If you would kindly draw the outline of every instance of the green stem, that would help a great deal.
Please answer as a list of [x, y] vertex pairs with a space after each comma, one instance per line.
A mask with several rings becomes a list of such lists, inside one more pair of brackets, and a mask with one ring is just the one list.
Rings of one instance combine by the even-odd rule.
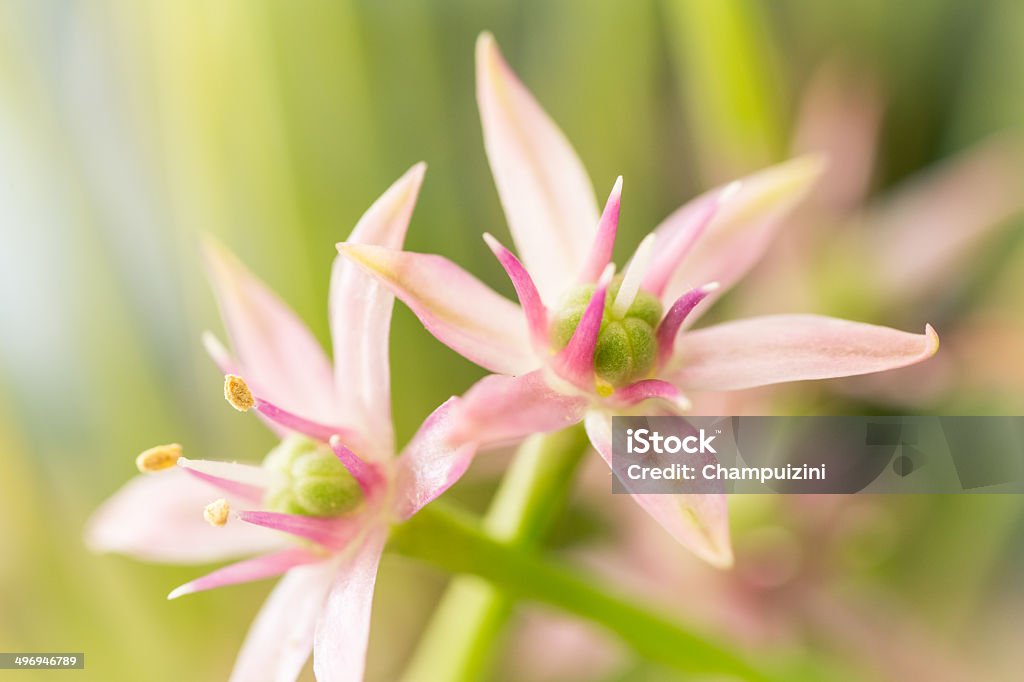
[[[569, 483], [587, 447], [587, 440], [582, 428], [577, 426], [557, 433], [532, 437], [520, 447], [482, 523], [482, 529], [491, 538], [518, 548], [530, 548], [539, 543], [563, 508], [569, 489]], [[452, 579], [403, 677], [403, 682], [470, 682], [481, 677], [489, 665], [494, 643], [500, 635], [511, 611], [512, 602], [506, 594], [476, 576], [460, 575]]]
[[489, 536], [475, 518], [440, 501], [431, 504], [406, 523], [394, 529], [390, 548], [397, 553], [426, 561], [449, 572], [479, 576], [503, 592], [507, 599], [541, 602], [602, 625], [647, 659], [693, 674], [727, 674], [754, 682], [769, 682], [793, 677], [772, 674], [752, 665], [725, 646], [710, 641], [685, 629], [673, 620], [636, 604], [629, 597], [618, 594], [615, 588], [586, 580], [575, 570]]

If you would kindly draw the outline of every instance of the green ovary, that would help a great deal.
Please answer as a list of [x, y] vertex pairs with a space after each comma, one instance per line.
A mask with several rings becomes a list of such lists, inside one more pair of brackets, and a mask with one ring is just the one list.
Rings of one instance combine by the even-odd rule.
[[[619, 387], [646, 377], [654, 367], [657, 354], [656, 329], [662, 314], [662, 307], [657, 298], [641, 290], [623, 317], [614, 316], [611, 309], [622, 280], [618, 277], [609, 288], [594, 357], [595, 372], [599, 378], [614, 387]], [[581, 286], [570, 291], [552, 321], [552, 344], [556, 350], [561, 350], [568, 344], [580, 321], [594, 291], [594, 286]]]
[[271, 511], [311, 516], [326, 517], [338, 516], [352, 510], [361, 502], [362, 496], [359, 485], [329, 448], [305, 437], [292, 435], [287, 437], [267, 455], [263, 463], [264, 467], [281, 475], [277, 483], [268, 489], [264, 502], [266, 508]]

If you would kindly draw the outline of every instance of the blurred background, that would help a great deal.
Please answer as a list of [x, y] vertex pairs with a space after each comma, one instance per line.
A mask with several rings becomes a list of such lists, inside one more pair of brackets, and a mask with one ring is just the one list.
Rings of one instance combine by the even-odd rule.
[[[1024, 404], [1024, 221], [1024, 87], [1024, 4], [1013, 0], [934, 0], [831, 2], [720, 0], [505, 2], [384, 0], [312, 2], [0, 0], [0, 540], [0, 651], [86, 651], [87, 669], [75, 677], [99, 680], [224, 680], [268, 583], [232, 587], [167, 603], [168, 590], [210, 567], [160, 567], [87, 552], [80, 537], [89, 512], [134, 474], [134, 454], [153, 444], [178, 441], [195, 457], [258, 459], [274, 444], [270, 432], [224, 405], [219, 374], [198, 343], [202, 329], [222, 330], [198, 258], [198, 235], [214, 233], [288, 301], [326, 343], [327, 276], [335, 248], [374, 199], [415, 161], [431, 164], [408, 238], [409, 249], [443, 253], [507, 294], [511, 290], [479, 235], [508, 236], [484, 155], [474, 97], [473, 43], [480, 30], [492, 30], [512, 65], [573, 142], [603, 198], [619, 173], [626, 177], [619, 261], [663, 216], [705, 187], [805, 150], [829, 152], [832, 169], [757, 270], [716, 308], [714, 318], [761, 312], [819, 312], [920, 331], [930, 321], [944, 341], [937, 358], [916, 368], [869, 379], [817, 383], [701, 399], [708, 413], [859, 414], [1020, 414]], [[845, 679], [1012, 679], [1024, 660], [1024, 527], [1021, 499], [1014, 496], [794, 498], [735, 497], [731, 502], [738, 567], [722, 574], [698, 564], [624, 500], [608, 495], [606, 470], [588, 470], [553, 544], [560, 553], [667, 605], [680, 619], [743, 650], [786, 650], [826, 663]], [[489, 673], [496, 680], [674, 680], [589, 627], [534, 607], [517, 610]], [[392, 343], [395, 413], [402, 441], [443, 398], [466, 389], [482, 372], [437, 343], [398, 305]], [[396, 679], [447, 577], [405, 560], [385, 556], [374, 613], [369, 680]], [[506, 461], [499, 453], [477, 465], [452, 494], [482, 509]]]

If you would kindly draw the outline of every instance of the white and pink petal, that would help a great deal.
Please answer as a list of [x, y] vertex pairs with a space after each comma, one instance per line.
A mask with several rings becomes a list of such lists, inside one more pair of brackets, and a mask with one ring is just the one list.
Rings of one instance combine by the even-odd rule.
[[441, 256], [399, 251], [376, 246], [342, 243], [337, 246], [343, 255], [377, 278], [410, 308], [437, 339], [468, 359], [492, 371], [504, 374], [519, 374], [536, 366], [524, 313], [519, 306], [498, 294], [463, 269]]
[[[758, 262], [791, 211], [798, 205], [825, 169], [823, 159], [806, 155], [766, 169], [740, 180], [735, 190], [729, 190], [711, 221], [681, 259], [676, 259], [674, 250], [667, 247], [680, 237], [679, 233], [694, 229], [708, 209], [708, 202], [720, 198], [727, 187], [714, 189], [685, 205], [667, 218], [657, 229], [658, 239], [652, 271], [659, 271], [667, 266], [671, 270], [662, 293], [662, 300], [667, 304], [689, 290], [709, 282], [718, 282], [721, 288], [708, 298], [714, 299], [729, 289]], [[690, 325], [699, 315], [691, 315], [686, 324]], [[708, 308], [704, 305], [696, 313]], [[671, 259], [666, 265], [664, 258]]]
[[815, 315], [772, 315], [739, 320], [685, 333], [678, 338], [674, 355], [665, 371], [667, 377], [685, 390], [735, 390], [784, 382], [844, 377], [894, 369], [926, 360], [938, 350], [938, 334], [928, 325], [924, 334], [914, 334], [885, 327]]
[[315, 630], [338, 569], [338, 560], [328, 560], [292, 568], [276, 585], [254, 621], [236, 660], [229, 682], [295, 682], [312, 653]]
[[[329, 316], [334, 354], [334, 373], [340, 412], [332, 419], [360, 431], [365, 442], [372, 445], [372, 452], [363, 453], [379, 459], [391, 456], [395, 450], [390, 405], [390, 378], [388, 349], [393, 297], [382, 285], [338, 253], [332, 267], [329, 303]], [[398, 249], [402, 247], [426, 168], [421, 162], [409, 170], [384, 193], [362, 216], [349, 238], [350, 243], [370, 244]]]
[[341, 562], [317, 623], [314, 636], [314, 672], [318, 680], [334, 682], [362, 682], [365, 669], [373, 597], [379, 562], [387, 536], [387, 528], [381, 528], [370, 532]]
[[398, 460], [395, 515], [400, 519], [406, 519], [444, 492], [460, 478], [471, 462], [476, 449], [473, 443], [459, 443], [453, 439], [455, 423], [453, 415], [459, 404], [459, 398], [450, 398], [429, 416]]
[[460, 400], [454, 415], [453, 438], [455, 442], [473, 443], [482, 448], [512, 443], [533, 434], [557, 430], [578, 423], [582, 418], [589, 400], [546, 369], [541, 369], [518, 377], [490, 375], [477, 382]]
[[267, 530], [239, 523], [230, 523], [220, 528], [213, 527], [203, 519], [203, 508], [216, 498], [223, 497], [240, 506], [245, 502], [179, 469], [136, 476], [128, 482], [96, 511], [87, 524], [85, 535], [87, 545], [95, 551], [120, 553], [149, 561], [188, 564], [201, 564], [247, 556], [280, 549], [286, 545], [285, 537]]
[[321, 561], [323, 557], [303, 548], [290, 547], [269, 554], [265, 554], [224, 566], [212, 572], [177, 587], [167, 595], [169, 600], [197, 592], [279, 576], [295, 567]]
[[[732, 564], [733, 558], [729, 531], [727, 498], [718, 485], [717, 489], [691, 494], [675, 494], [631, 493], [632, 498], [675, 539], [700, 558], [715, 566], [726, 568]], [[593, 410], [586, 415], [585, 426], [592, 445], [615, 473], [612, 453], [613, 440], [611, 414]], [[631, 482], [627, 476], [619, 476], [619, 480], [628, 490]]]
[[240, 368], [253, 388], [289, 411], [298, 412], [311, 419], [329, 421], [340, 412], [334, 385], [331, 365], [320, 344], [292, 310], [221, 245], [211, 239], [206, 239], [203, 250], [213, 288]]
[[597, 204], [589, 177], [567, 139], [505, 62], [492, 35], [485, 33], [479, 37], [476, 48], [477, 96], [488, 159], [511, 232], [520, 256], [535, 280], [545, 302], [549, 304], [580, 274], [598, 222]]

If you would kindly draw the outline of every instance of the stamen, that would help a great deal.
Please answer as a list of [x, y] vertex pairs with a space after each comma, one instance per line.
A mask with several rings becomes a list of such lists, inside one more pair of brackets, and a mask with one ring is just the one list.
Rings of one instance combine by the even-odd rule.
[[219, 340], [211, 332], [203, 331], [201, 338], [202, 343], [206, 351], [223, 374], [232, 374], [237, 371], [234, 360], [229, 352]]
[[246, 412], [254, 406], [255, 401], [249, 388], [244, 379], [236, 375], [229, 374], [225, 376], [224, 393], [226, 399], [237, 411]]
[[140, 472], [149, 473], [165, 470], [174, 467], [179, 459], [182, 455], [182, 448], [180, 444], [175, 443], [173, 444], [161, 445], [150, 448], [138, 455], [136, 459], [136, 466]]
[[204, 519], [211, 525], [217, 527], [222, 527], [227, 523], [230, 510], [230, 506], [226, 499], [221, 498], [212, 502], [205, 507], [203, 513]]
[[254, 525], [281, 531], [298, 537], [307, 539], [329, 548], [342, 548], [362, 529], [363, 520], [356, 516], [343, 517], [322, 517], [257, 510], [244, 510], [239, 512], [238, 517], [241, 521]]
[[585, 265], [580, 275], [580, 283], [593, 283], [611, 260], [619, 220], [622, 188], [622, 176], [618, 176], [601, 216], [596, 235]]
[[[261, 466], [214, 460], [196, 460], [180, 457], [177, 464], [191, 473], [200, 475], [200, 477], [222, 487], [232, 483], [241, 484], [261, 491], [276, 482], [276, 475]], [[225, 488], [230, 494], [235, 494], [237, 490]]]
[[244, 412], [254, 408], [266, 419], [289, 430], [303, 434], [315, 440], [326, 442], [335, 434], [341, 435], [348, 441], [358, 441], [359, 437], [349, 428], [321, 424], [294, 414], [260, 397], [253, 395], [244, 379], [235, 375], [229, 374], [225, 376], [224, 393], [226, 400], [237, 410]]
[[343, 444], [341, 436], [335, 435], [329, 439], [329, 445], [348, 472], [355, 478], [365, 496], [370, 496], [382, 478], [382, 474], [374, 464], [365, 461]]
[[633, 258], [628, 266], [612, 307], [612, 315], [620, 318], [626, 314], [639, 292], [642, 281], [653, 254], [653, 248], [656, 235], [652, 232], [643, 240], [637, 248]]
[[536, 348], [543, 348], [547, 340], [548, 332], [548, 312], [531, 277], [517, 257], [501, 244], [489, 233], [484, 233], [483, 238], [492, 252], [506, 271], [513, 284], [518, 298], [526, 317], [531, 336]]
[[609, 263], [599, 279], [598, 284], [569, 342], [554, 358], [553, 367], [562, 377], [576, 385], [589, 390], [593, 388], [594, 372], [594, 356], [604, 312], [607, 290], [615, 271], [615, 263]]
[[709, 294], [719, 289], [719, 282], [713, 282], [691, 290], [680, 296], [665, 315], [657, 330], [657, 338], [659, 353], [659, 363], [664, 364], [673, 353], [677, 333], [690, 312]]
[[677, 387], [668, 382], [655, 379], [649, 379], [640, 381], [616, 391], [615, 396], [620, 403], [625, 406], [632, 406], [651, 399], [659, 399], [667, 402], [680, 411], [687, 411], [692, 408], [692, 404], [681, 392]]
[[643, 288], [660, 297], [669, 281], [683, 260], [708, 228], [722, 206], [736, 195], [742, 187], [742, 181], [733, 181], [715, 195], [700, 199], [691, 209], [690, 205], [680, 210], [680, 214], [687, 217], [687, 221], [666, 237], [664, 244], [659, 244], [657, 255], [644, 280]]
[[236, 584], [258, 580], [283, 574], [291, 568], [321, 560], [321, 556], [304, 548], [292, 548], [231, 564], [176, 588], [167, 596], [169, 600], [185, 595], [222, 586]]

